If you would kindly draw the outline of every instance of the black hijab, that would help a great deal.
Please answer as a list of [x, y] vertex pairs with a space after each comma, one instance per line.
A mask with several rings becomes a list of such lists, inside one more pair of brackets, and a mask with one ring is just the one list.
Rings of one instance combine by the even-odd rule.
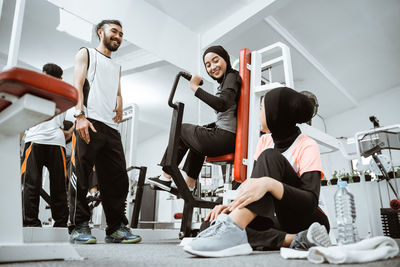
[[312, 117], [314, 108], [310, 100], [304, 95], [294, 90], [287, 87], [281, 87], [273, 89], [265, 94], [264, 98], [265, 112], [267, 125], [272, 135], [276, 148], [282, 152], [290, 146], [301, 132], [295, 123], [301, 123], [308, 122]]
[[212, 52], [218, 55], [224, 59], [227, 65], [226, 68], [224, 75], [219, 78], [218, 79], [209, 74], [207, 70], [207, 72], [211, 78], [215, 80], [220, 84], [222, 84], [225, 79], [227, 74], [230, 72], [236, 72], [237, 74], [237, 71], [232, 68], [230, 61], [230, 57], [228, 53], [222, 46], [218, 45], [216, 46], [212, 46], [206, 49], [203, 54], [203, 62], [205, 66], [205, 64], [204, 59], [206, 54]]

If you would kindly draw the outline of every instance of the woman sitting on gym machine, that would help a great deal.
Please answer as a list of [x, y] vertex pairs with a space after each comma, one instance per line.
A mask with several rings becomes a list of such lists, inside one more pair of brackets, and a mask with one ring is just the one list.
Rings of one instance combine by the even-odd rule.
[[[217, 118], [216, 122], [204, 126], [200, 126], [186, 123], [182, 124], [181, 133], [178, 143], [177, 165], [181, 162], [185, 154], [189, 150], [183, 169], [187, 173], [186, 183], [191, 191], [195, 188], [196, 182], [203, 165], [206, 156], [214, 157], [234, 152], [236, 140], [236, 121], [237, 105], [239, 100], [241, 84], [241, 78], [238, 72], [231, 67], [230, 58], [226, 50], [221, 46], [212, 46], [205, 50], [203, 57], [203, 62], [207, 72], [219, 85], [216, 95], [209, 94], [198, 86], [202, 79], [197, 75], [193, 74], [189, 84], [196, 97], [197, 97], [216, 111]], [[166, 190], [170, 190], [171, 186], [171, 176], [163, 169], [163, 174], [159, 177], [153, 178], [149, 178], [149, 183]], [[159, 165], [164, 166], [166, 158], [166, 151]]]
[[235, 200], [228, 205], [218, 205], [209, 213], [205, 220], [214, 221], [211, 226], [202, 232], [190, 243], [183, 249], [187, 252], [201, 256], [218, 257], [250, 254], [252, 249], [271, 250], [287, 247], [306, 250], [314, 245], [327, 246], [331, 245], [327, 230], [329, 231], [329, 222], [327, 217], [318, 206], [318, 202], [320, 190], [320, 180], [323, 176], [322, 166], [318, 144], [311, 138], [301, 133], [296, 124], [310, 121], [313, 113], [313, 106], [307, 97], [287, 87], [280, 87], [267, 92], [261, 102], [261, 108], [259, 118], [262, 131], [267, 133], [260, 137], [254, 158], [255, 162], [251, 177], [242, 184]]

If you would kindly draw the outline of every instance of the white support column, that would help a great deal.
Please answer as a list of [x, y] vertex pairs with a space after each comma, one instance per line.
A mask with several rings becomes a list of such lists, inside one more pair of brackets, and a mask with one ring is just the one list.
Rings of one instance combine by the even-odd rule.
[[3, 4], [3, 0], [0, 0], [0, 20], [1, 18], [2, 10]]
[[15, 8], [13, 24], [12, 32], [9, 49], [7, 65], [4, 69], [9, 69], [17, 65], [19, 50], [21, 35], [22, 31], [22, 27], [24, 15], [25, 4], [25, 0], [17, 0]]
[[19, 144], [18, 135], [5, 135], [0, 133], [0, 158], [1, 166], [6, 167], [2, 169], [2, 173], [0, 181], [1, 194], [0, 195], [0, 210], [2, 215], [0, 231], [0, 244], [11, 243], [23, 243], [21, 201], [21, 187], [19, 171]]
[[287, 87], [294, 89], [294, 85], [293, 72], [291, 60], [290, 50], [288, 46], [283, 44], [281, 46], [282, 50], [283, 60], [283, 65], [285, 77], [285, 83]]
[[249, 115], [249, 124], [248, 147], [248, 158], [247, 173], [247, 177], [251, 177], [251, 173], [253, 168], [253, 160], [252, 158], [255, 152], [256, 145], [259, 138], [259, 130], [260, 130], [258, 118], [260, 97], [255, 91], [257, 87], [261, 85], [261, 55], [257, 51], [253, 51], [251, 57], [250, 92]]

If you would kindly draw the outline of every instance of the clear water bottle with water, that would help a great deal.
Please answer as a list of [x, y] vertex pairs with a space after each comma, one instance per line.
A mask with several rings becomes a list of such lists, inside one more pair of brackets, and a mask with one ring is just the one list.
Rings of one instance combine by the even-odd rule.
[[338, 181], [338, 188], [334, 196], [336, 216], [336, 220], [338, 229], [338, 244], [347, 244], [354, 243], [359, 241], [357, 228], [356, 227], [356, 214], [354, 198], [353, 194], [350, 193], [347, 188], [347, 181]]

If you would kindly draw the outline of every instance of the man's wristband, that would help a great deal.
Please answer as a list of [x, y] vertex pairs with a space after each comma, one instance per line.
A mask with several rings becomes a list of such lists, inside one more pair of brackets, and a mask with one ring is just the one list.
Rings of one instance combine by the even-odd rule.
[[82, 115], [86, 116], [85, 115], [85, 112], [83, 110], [80, 110], [76, 111], [76, 112], [73, 116], [76, 118]]

